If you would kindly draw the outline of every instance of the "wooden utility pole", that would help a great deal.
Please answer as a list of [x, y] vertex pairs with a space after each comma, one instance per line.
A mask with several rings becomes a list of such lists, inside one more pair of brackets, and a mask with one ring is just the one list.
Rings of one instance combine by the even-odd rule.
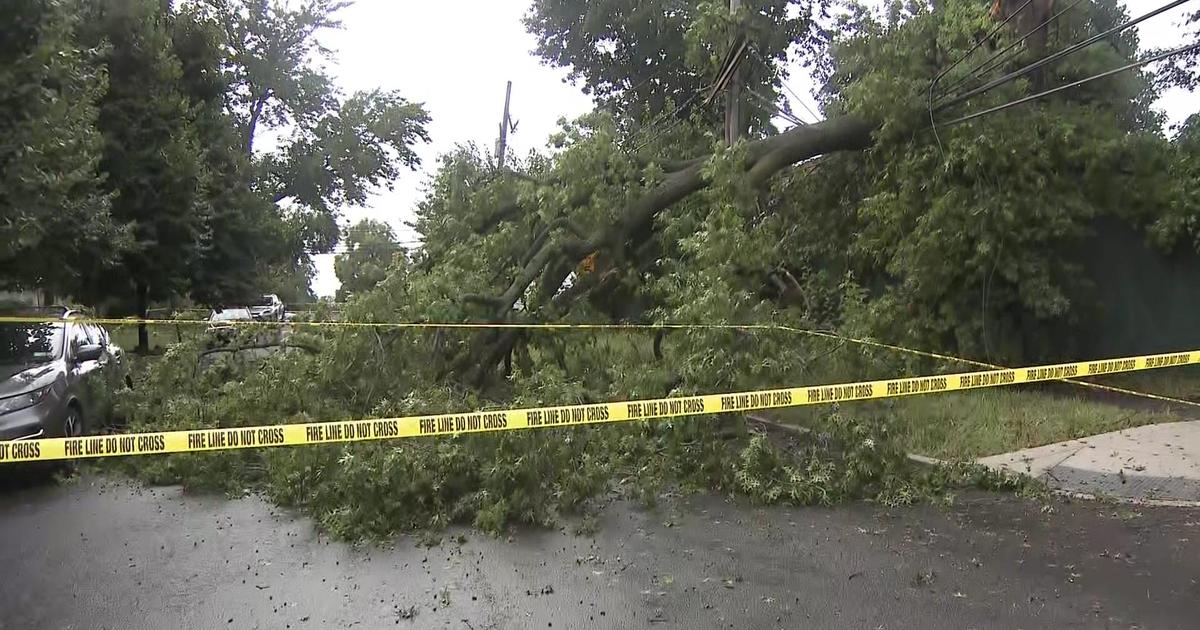
[[[735, 66], [734, 72], [727, 91], [725, 117], [725, 137], [727, 145], [732, 145], [742, 136], [741, 111], [740, 102], [741, 98], [742, 78], [741, 68], [738, 59], [732, 59]], [[731, 14], [736, 12], [741, 6], [741, 0], [729, 0]]]
[[510, 124], [510, 114], [509, 110], [512, 82], [508, 80], [506, 88], [506, 93], [502, 120], [500, 124], [499, 137], [496, 148], [496, 157], [498, 168], [503, 169], [505, 157], [506, 152], [507, 136]]

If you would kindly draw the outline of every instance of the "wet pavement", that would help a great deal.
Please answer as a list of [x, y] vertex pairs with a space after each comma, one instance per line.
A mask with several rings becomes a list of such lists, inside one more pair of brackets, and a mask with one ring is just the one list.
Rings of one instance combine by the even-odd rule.
[[65, 485], [16, 483], [0, 491], [0, 567], [0, 629], [145, 628], [606, 628], [1194, 628], [1200, 607], [1200, 509], [1132, 507], [1090, 502], [1042, 504], [1005, 495], [971, 494], [949, 508], [922, 506], [897, 509], [861, 504], [833, 508], [755, 508], [709, 495], [665, 501], [654, 511], [618, 500], [603, 510], [594, 535], [526, 529], [498, 539], [467, 530], [448, 532], [442, 545], [426, 549], [407, 537], [385, 546], [350, 546], [318, 534], [310, 521], [254, 498], [189, 497], [176, 488], [147, 489], [127, 482], [89, 476]]

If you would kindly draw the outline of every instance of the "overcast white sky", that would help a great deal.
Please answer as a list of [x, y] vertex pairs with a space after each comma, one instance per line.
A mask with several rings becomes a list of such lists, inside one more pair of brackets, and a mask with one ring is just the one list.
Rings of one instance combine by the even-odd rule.
[[[507, 80], [514, 81], [510, 112], [520, 126], [509, 138], [509, 146], [519, 155], [544, 145], [560, 117], [573, 118], [591, 109], [591, 100], [577, 88], [564, 82], [565, 72], [541, 65], [531, 53], [535, 41], [520, 22], [529, 5], [528, 0], [477, 0], [473, 2], [417, 2], [413, 0], [360, 0], [341, 14], [345, 30], [323, 36], [321, 40], [336, 51], [333, 70], [346, 92], [374, 88], [397, 89], [409, 100], [422, 102], [433, 118], [429, 128], [432, 142], [419, 150], [425, 166], [421, 172], [403, 174], [391, 191], [379, 191], [365, 208], [345, 209], [345, 221], [354, 222], [367, 217], [390, 222], [403, 242], [416, 237], [404, 224], [413, 219], [413, 210], [440, 155], [461, 143], [475, 142], [489, 149], [495, 144]], [[1157, 47], [1183, 44], [1180, 21], [1189, 4], [1143, 23], [1140, 37], [1144, 46]], [[1175, 122], [1200, 110], [1198, 96], [1177, 90], [1164, 96], [1159, 104]], [[331, 296], [338, 288], [331, 255], [316, 256], [317, 275], [313, 287], [319, 296]], [[1131, 15], [1138, 16], [1161, 5], [1164, 0], [1125, 0]], [[813, 107], [809, 83], [798, 74], [788, 84]]]

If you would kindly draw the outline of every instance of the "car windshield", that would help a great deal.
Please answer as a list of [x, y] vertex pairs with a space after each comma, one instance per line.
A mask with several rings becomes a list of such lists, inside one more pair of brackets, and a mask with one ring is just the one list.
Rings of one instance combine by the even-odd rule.
[[43, 363], [54, 360], [61, 356], [63, 345], [63, 327], [61, 323], [46, 322], [34, 324], [10, 324], [0, 325], [0, 363], [15, 364]]
[[248, 320], [252, 318], [249, 310], [245, 309], [226, 309], [213, 313], [209, 320], [216, 322], [227, 321]]

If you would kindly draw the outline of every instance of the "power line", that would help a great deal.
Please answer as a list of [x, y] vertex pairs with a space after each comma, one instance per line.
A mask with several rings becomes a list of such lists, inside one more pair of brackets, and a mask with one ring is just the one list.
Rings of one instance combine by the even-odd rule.
[[821, 120], [821, 116], [817, 115], [796, 92], [794, 92], [786, 82], [780, 79], [780, 84], [805, 110], [808, 113], [813, 117], [814, 122], [818, 122]]
[[[393, 240], [388, 242], [398, 245], [405, 245], [420, 244], [424, 241], [417, 239], [410, 239], [406, 240]], [[350, 247], [347, 243], [340, 242], [332, 245], [332, 249], [346, 249]]]
[[694, 96], [678, 106], [669, 114], [664, 110], [660, 111], [651, 121], [639, 129], [637, 133], [646, 132], [652, 134], [646, 139], [634, 147], [631, 151], [635, 153], [647, 144], [653, 137], [653, 129], [659, 124], [666, 121], [670, 118], [675, 116], [695, 98]]
[[1200, 50], [1200, 43], [1197, 43], [1169, 51], [1101, 73], [1058, 87], [1031, 95], [993, 107], [943, 123], [943, 126], [953, 125], [1029, 102], [1062, 91], [1096, 80], [1117, 74], [1127, 70], [1165, 59], [1169, 57], [1190, 52], [1196, 50]]
[[[997, 68], [1005, 62], [1012, 58], [1012, 55], [1005, 55], [1041, 29], [1045, 27], [1080, 4], [1084, 0], [1076, 0], [1065, 8], [1059, 11], [1017, 39], [979, 63], [948, 87], [943, 88], [936, 97], [940, 98], [952, 92], [969, 81], [979, 78], [983, 75]], [[997, 59], [1002, 55], [1006, 56], [1002, 59]]]
[[723, 62], [717, 78], [708, 89], [709, 93], [706, 97], [704, 102], [705, 106], [714, 99], [716, 95], [725, 89], [734, 76], [746, 51], [749, 47], [744, 34], [739, 33], [732, 44]]
[[[699, 94], [695, 93], [687, 99], [668, 114], [665, 110], [661, 111], [647, 123], [631, 134], [630, 140], [632, 140], [639, 134], [648, 130], [652, 133], [653, 128], [660, 123], [665, 121], [669, 118], [677, 116], [680, 112], [691, 104]], [[632, 148], [630, 152], [635, 153], [648, 144], [656, 137], [660, 134], [650, 136]], [[675, 126], [676, 122], [668, 123], [668, 129]], [[638, 83], [639, 86], [645, 83], [648, 79]]]
[[[804, 109], [808, 114], [812, 116], [814, 122], [819, 122], [822, 118], [813, 111], [807, 104], [804, 99], [789, 86], [782, 78], [778, 78], [780, 84]], [[754, 58], [766, 69], [771, 72], [775, 72], [775, 68], [770, 65], [765, 59], [763, 54], [752, 46], [750, 50], [754, 53]]]
[[1002, 85], [1105, 38], [1188, 2], [1192, 0], [1175, 0], [1171, 3], [1162, 6], [1146, 14], [1113, 27], [1101, 33], [1070, 46], [1062, 50], [1042, 58], [1010, 73], [942, 103], [938, 105], [936, 111], [940, 111], [963, 102], [974, 96], [985, 93], [998, 86]]
[[772, 101], [754, 90], [746, 89], [747, 93], [761, 102], [777, 115], [794, 124], [799, 125], [807, 125], [808, 123], [789, 112], [785, 111]]
[[[653, 127], [670, 117], [675, 116], [690, 103], [690, 100], [677, 107], [668, 115], [665, 110], [661, 111], [646, 124], [641, 127], [631, 135], [631, 140], [639, 134], [648, 129], [653, 129]], [[622, 88], [622, 91], [631, 94], [650, 82], [661, 78], [663, 71], [667, 66], [660, 65], [647, 76], [637, 83], [627, 88]], [[630, 151], [634, 153], [648, 142], [642, 142], [635, 147]]]
[[[636, 153], [656, 139], [671, 131], [685, 120], [684, 118], [678, 118], [677, 115], [685, 108], [691, 105], [699, 96], [701, 92], [694, 92], [691, 96], [683, 101], [667, 118], [674, 117], [675, 119], [657, 133], [653, 133], [632, 149], [630, 153]], [[661, 118], [661, 116], [655, 119]]]
[[651, 73], [636, 84], [622, 90], [624, 92], [635, 92], [649, 82], [655, 79], [658, 79], [660, 75], [666, 66], [660, 65], [655, 69]]
[[1034, 0], [1026, 0], [1018, 8], [1002, 21], [998, 24], [984, 37], [980, 39], [965, 53], [948, 66], [939, 72], [931, 82], [928, 90], [931, 104], [932, 102], [932, 93], [940, 79], [965, 60], [973, 53], [998, 33], [1000, 29], [1006, 25], [1030, 4]]

